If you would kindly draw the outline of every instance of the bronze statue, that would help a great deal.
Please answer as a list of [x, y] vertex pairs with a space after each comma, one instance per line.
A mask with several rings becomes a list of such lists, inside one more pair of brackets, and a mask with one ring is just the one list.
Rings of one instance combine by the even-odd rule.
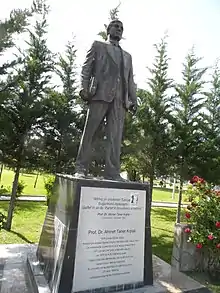
[[92, 144], [100, 126], [104, 119], [106, 119], [106, 131], [107, 141], [105, 163], [104, 178], [109, 180], [124, 181], [120, 174], [120, 161], [121, 145], [125, 115], [126, 111], [135, 112], [137, 106], [136, 89], [133, 78], [133, 68], [131, 55], [123, 50], [119, 45], [119, 41], [121, 40], [123, 31], [123, 25], [121, 21], [117, 20], [112, 20], [107, 29], [108, 41], [104, 42], [94, 41], [89, 51], [87, 52], [86, 59], [83, 65], [81, 75], [81, 88], [80, 97], [88, 102], [88, 109], [86, 121], [76, 161], [76, 171], [75, 176], [80, 177], [85, 177], [87, 173], [89, 163], [92, 149]]

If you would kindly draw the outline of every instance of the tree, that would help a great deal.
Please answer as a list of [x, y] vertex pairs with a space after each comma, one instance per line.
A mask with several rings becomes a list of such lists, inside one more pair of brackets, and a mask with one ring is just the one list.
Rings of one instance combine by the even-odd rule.
[[204, 82], [202, 78], [208, 68], [199, 68], [198, 64], [201, 58], [196, 57], [193, 49], [186, 57], [183, 67], [182, 76], [183, 82], [175, 85], [176, 94], [174, 97], [174, 106], [172, 116], [172, 121], [174, 133], [173, 140], [175, 147], [173, 153], [175, 156], [175, 160], [180, 181], [179, 192], [179, 196], [177, 218], [177, 223], [180, 223], [180, 216], [182, 197], [183, 182], [190, 177], [193, 159], [198, 155], [197, 149], [201, 141], [201, 133], [200, 129], [201, 119], [201, 114], [204, 104], [203, 86]]
[[[13, 35], [23, 33], [29, 25], [29, 18], [34, 15], [38, 14], [42, 14], [47, 8], [46, 2], [39, 0], [34, 0], [30, 9], [15, 9], [11, 11], [9, 18], [4, 20], [5, 21], [0, 20], [0, 56], [2, 56], [6, 50], [15, 46]], [[12, 60], [11, 62], [7, 62], [0, 65], [0, 77], [8, 73], [8, 69], [12, 68], [18, 63], [22, 60], [18, 57], [17, 60]], [[9, 85], [13, 85], [15, 81], [13, 79], [9, 79], [10, 83], [8, 84], [0, 80], [0, 93], [6, 89]]]
[[204, 178], [209, 182], [213, 184], [220, 184], [220, 175], [219, 177], [220, 169], [220, 71], [219, 67], [217, 63], [212, 74], [211, 85], [209, 92], [205, 93], [206, 98], [205, 103], [205, 110], [202, 114], [202, 121], [200, 122], [201, 130], [201, 143], [197, 147], [197, 156], [195, 156], [195, 173]]
[[[12, 10], [8, 19], [2, 20], [0, 22], [0, 58], [7, 50], [15, 45], [14, 42], [13, 37], [15, 33], [22, 33], [28, 24], [28, 17], [31, 16], [31, 11], [27, 9], [22, 10], [18, 9]], [[0, 104], [4, 100], [5, 96], [5, 91], [7, 87], [13, 85], [14, 81], [8, 78], [9, 83], [6, 82], [7, 78], [8, 70], [14, 66], [19, 62], [14, 60], [10, 62], [4, 62], [0, 64]], [[0, 111], [0, 145], [2, 145], [2, 141], [6, 139], [2, 130], [3, 125], [7, 126], [6, 122], [3, 117]], [[0, 162], [3, 158], [3, 154], [1, 150], [1, 157]], [[1, 173], [3, 168], [3, 164], [1, 164]]]
[[[128, 179], [132, 181], [139, 181], [143, 172], [143, 161], [141, 158], [142, 152], [142, 147], [140, 143], [141, 133], [141, 129], [139, 124], [138, 115], [131, 115], [130, 113], [126, 113], [125, 121], [124, 126], [124, 132], [122, 144], [122, 153], [121, 157], [122, 165], [122, 170], [127, 171]], [[144, 98], [146, 91], [138, 88], [137, 93], [139, 107], [141, 104], [141, 102]]]
[[18, 58], [22, 60], [22, 63], [17, 65], [13, 73], [8, 77], [17, 81], [14, 85], [7, 88], [4, 96], [4, 100], [0, 106], [5, 119], [3, 120], [8, 122], [7, 127], [4, 127], [3, 131], [5, 134], [4, 151], [5, 152], [4, 159], [15, 169], [15, 173], [10, 203], [9, 205], [6, 229], [10, 230], [11, 228], [13, 214], [20, 171], [25, 160], [25, 147], [29, 133], [39, 127], [41, 119], [44, 115], [44, 109], [43, 105], [45, 94], [48, 90], [49, 84], [51, 77], [51, 73], [53, 69], [52, 55], [47, 46], [46, 36], [47, 28], [47, 22], [46, 18], [48, 13], [48, 8], [43, 0], [34, 2], [35, 7], [41, 9], [37, 11], [39, 17], [40, 15], [42, 20], [37, 20], [33, 31], [29, 28], [29, 41], [26, 41], [28, 47], [25, 51], [20, 51]]
[[[25, 10], [18, 9], [11, 11], [9, 19], [3, 20], [5, 21], [0, 21], [0, 56], [8, 49], [14, 46], [15, 44], [14, 45], [13, 35], [16, 33], [22, 33], [27, 26], [28, 24], [28, 17], [32, 15], [31, 14], [30, 10], [26, 9]], [[0, 75], [3, 75], [7, 73], [7, 69], [13, 66], [17, 62], [13, 61], [12, 62], [6, 63], [1, 64], [0, 69]]]
[[156, 169], [161, 169], [162, 165], [168, 160], [166, 159], [168, 152], [169, 132], [168, 125], [169, 127], [169, 122], [168, 118], [170, 113], [170, 98], [167, 93], [167, 90], [172, 86], [172, 81], [168, 76], [168, 63], [169, 59], [167, 56], [167, 50], [166, 35], [159, 44], [155, 44], [156, 54], [154, 63], [152, 68], [148, 68], [151, 75], [148, 81], [149, 90], [144, 91], [141, 98], [141, 104], [138, 112], [139, 126], [141, 130], [141, 134], [139, 144], [139, 148], [141, 151], [141, 159], [143, 166], [142, 174], [149, 176], [151, 195], [152, 196], [153, 183], [155, 175]]
[[49, 168], [51, 172], [60, 172], [74, 169], [74, 165], [80, 138], [80, 133], [82, 126], [81, 110], [78, 104], [79, 99], [76, 93], [77, 88], [76, 85], [76, 67], [75, 63], [76, 55], [76, 51], [74, 41], [67, 43], [65, 54], [64, 56], [60, 55], [56, 67], [56, 72], [60, 78], [62, 83], [62, 93], [51, 91], [48, 97], [48, 102], [47, 121], [45, 129], [45, 141], [48, 159], [47, 161], [51, 161]]

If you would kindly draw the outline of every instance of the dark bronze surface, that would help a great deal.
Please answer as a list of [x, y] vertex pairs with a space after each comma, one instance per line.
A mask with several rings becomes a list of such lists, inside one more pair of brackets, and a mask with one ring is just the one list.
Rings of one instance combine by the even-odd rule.
[[120, 164], [121, 144], [126, 110], [136, 111], [137, 104], [136, 89], [133, 78], [133, 68], [131, 55], [123, 50], [119, 45], [119, 41], [121, 40], [123, 31], [123, 24], [118, 19], [110, 23], [107, 30], [108, 36], [108, 42], [103, 42], [95, 41], [87, 53], [85, 62], [82, 67], [81, 78], [81, 89], [80, 94], [82, 98], [88, 102], [88, 112], [76, 162], [76, 176], [81, 177], [86, 176], [91, 157], [91, 153], [94, 141], [105, 118], [106, 120], [106, 126], [105, 130], [106, 140], [105, 164], [104, 177], [108, 179], [123, 181], [120, 175]]

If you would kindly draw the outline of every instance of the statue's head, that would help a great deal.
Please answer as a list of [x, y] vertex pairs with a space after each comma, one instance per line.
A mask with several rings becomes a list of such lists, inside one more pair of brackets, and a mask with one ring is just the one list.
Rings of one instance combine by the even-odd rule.
[[111, 39], [119, 41], [122, 39], [123, 29], [123, 24], [120, 20], [116, 19], [117, 20], [112, 20], [108, 26], [107, 29], [107, 35], [110, 36]]

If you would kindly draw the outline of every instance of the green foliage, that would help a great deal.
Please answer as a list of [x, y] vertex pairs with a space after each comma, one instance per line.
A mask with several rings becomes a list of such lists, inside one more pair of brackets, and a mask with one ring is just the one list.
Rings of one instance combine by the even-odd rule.
[[[27, 185], [26, 184], [23, 180], [20, 180], [18, 183], [17, 187], [16, 196], [17, 197], [21, 196], [22, 195], [23, 195], [24, 190]], [[10, 186], [6, 187], [5, 187], [2, 185], [0, 189], [0, 196], [3, 195], [10, 195], [11, 191], [11, 187]]]
[[50, 73], [53, 69], [52, 55], [47, 47], [45, 34], [46, 34], [47, 25], [45, 16], [43, 16], [41, 20], [37, 20], [33, 31], [29, 30], [29, 41], [27, 41], [28, 47], [26, 50], [20, 52], [18, 59], [22, 59], [22, 66], [18, 64], [15, 71], [8, 78], [17, 82], [7, 90], [0, 105], [1, 116], [4, 122], [1, 126], [2, 135], [1, 148], [3, 155], [3, 161], [10, 166], [17, 166], [18, 162], [21, 165], [28, 156], [25, 152], [25, 146], [27, 145], [29, 136], [39, 128], [41, 119], [44, 114], [44, 109], [43, 102], [45, 93], [48, 89], [48, 85], [51, 77]]
[[4, 226], [6, 222], [6, 216], [2, 213], [0, 211], [0, 232], [3, 227], [4, 229]]
[[203, 84], [205, 83], [202, 78], [208, 68], [199, 68], [198, 65], [201, 59], [196, 56], [193, 49], [186, 57], [183, 67], [182, 75], [183, 83], [175, 85], [176, 94], [173, 98], [173, 112], [169, 119], [172, 124], [172, 128], [173, 134], [172, 138], [173, 148], [173, 156], [177, 168], [177, 172], [181, 179], [188, 179], [193, 173], [193, 165], [195, 158], [199, 155], [196, 151], [201, 141], [200, 129], [201, 115], [204, 104]]
[[[28, 19], [31, 15], [31, 11], [27, 9], [22, 10], [20, 9], [16, 9], [12, 11], [11, 10], [10, 16], [9, 18], [3, 21], [1, 19], [0, 24], [0, 30], [1, 34], [0, 39], [0, 53], [4, 52], [7, 49], [14, 46], [13, 35], [14, 34], [23, 32], [25, 28], [28, 24]], [[0, 75], [1, 73], [3, 71], [0, 71]]]
[[202, 142], [197, 147], [196, 153], [200, 155], [195, 156], [195, 173], [199, 174], [207, 179], [207, 181], [216, 184], [220, 184], [220, 175], [219, 177], [220, 169], [220, 106], [220, 70], [217, 62], [213, 70], [209, 92], [205, 93], [205, 105], [206, 110], [202, 114], [202, 122], [200, 122], [200, 139]]
[[76, 66], [75, 62], [76, 56], [76, 49], [75, 49], [74, 41], [67, 44], [65, 54], [59, 56], [59, 60], [56, 64], [56, 72], [62, 83], [62, 92], [59, 92], [52, 90], [48, 93], [46, 101], [46, 109], [47, 109], [44, 121], [44, 143], [46, 147], [46, 153], [43, 161], [44, 163], [43, 168], [48, 170], [53, 173], [66, 172], [73, 170], [78, 147], [80, 140], [81, 131], [83, 126], [83, 121], [82, 108], [79, 102], [79, 98], [76, 92], [77, 88], [76, 83]]
[[47, 39], [46, 35], [47, 31], [47, 16], [48, 10], [44, 0], [36, 0], [33, 9], [34, 13], [38, 15], [33, 29], [28, 29], [29, 39], [26, 43], [28, 48], [24, 50], [18, 49], [17, 61], [14, 70], [8, 75], [7, 84], [11, 84], [3, 92], [0, 105], [1, 117], [4, 123], [1, 123], [1, 148], [3, 155], [3, 162], [14, 168], [15, 172], [10, 203], [9, 205], [7, 223], [7, 230], [11, 229], [12, 218], [15, 205], [20, 169], [25, 165], [25, 161], [29, 159], [26, 151], [26, 147], [28, 143], [28, 139], [33, 135], [37, 136], [45, 112], [44, 101], [45, 94], [48, 90], [52, 72], [54, 68], [53, 55], [47, 46]]
[[203, 87], [205, 82], [202, 78], [208, 68], [199, 68], [198, 64], [202, 60], [196, 56], [193, 49], [188, 54], [183, 65], [182, 78], [183, 82], [174, 86], [176, 94], [173, 98], [173, 110], [169, 120], [172, 125], [171, 135], [172, 139], [171, 150], [173, 155], [172, 158], [175, 173], [179, 175], [180, 182], [178, 207], [177, 218], [177, 223], [180, 223], [180, 214], [182, 198], [182, 193], [183, 181], [189, 178], [193, 173], [195, 162], [200, 154], [196, 151], [202, 142], [200, 132], [201, 114], [203, 109], [204, 103]]
[[22, 195], [25, 188], [27, 186], [23, 180], [22, 180], [20, 181], [19, 181], [17, 186], [16, 197], [18, 197]]
[[49, 201], [52, 195], [54, 183], [55, 181], [55, 176], [49, 176], [46, 180], [45, 178], [44, 184], [45, 190], [46, 188], [47, 198], [47, 203], [49, 203]]
[[4, 187], [3, 184], [0, 188], [0, 197], [2, 195], [6, 195], [10, 194], [11, 190], [12, 189], [8, 186], [9, 187]]
[[155, 59], [153, 65], [149, 70], [151, 76], [148, 81], [149, 91], [141, 91], [139, 97], [139, 109], [137, 113], [139, 133], [139, 146], [137, 150], [140, 150], [140, 154], [139, 161], [142, 167], [142, 174], [149, 177], [151, 186], [152, 188], [154, 178], [157, 173], [163, 174], [169, 167], [165, 165], [170, 162], [168, 158], [169, 150], [169, 120], [168, 120], [171, 110], [170, 103], [170, 99], [168, 92], [172, 85], [172, 81], [168, 76], [168, 65], [169, 59], [167, 56], [167, 44], [166, 40], [167, 36], [165, 36], [160, 43], [155, 45], [156, 53]]

